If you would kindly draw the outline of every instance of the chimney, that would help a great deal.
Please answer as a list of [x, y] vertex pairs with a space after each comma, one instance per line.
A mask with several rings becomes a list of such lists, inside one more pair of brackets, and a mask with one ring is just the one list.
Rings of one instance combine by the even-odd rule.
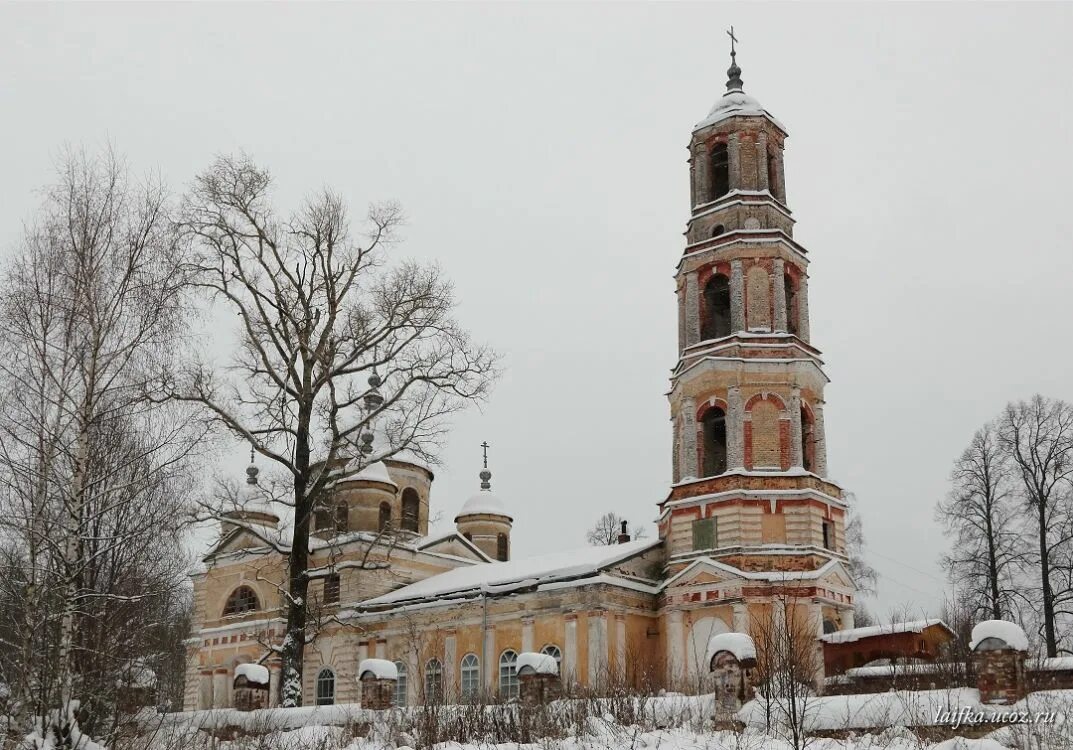
[[619, 534], [617, 539], [617, 543], [620, 544], [631, 542], [631, 538], [627, 530], [627, 521], [623, 520], [621, 523], [621, 530]]

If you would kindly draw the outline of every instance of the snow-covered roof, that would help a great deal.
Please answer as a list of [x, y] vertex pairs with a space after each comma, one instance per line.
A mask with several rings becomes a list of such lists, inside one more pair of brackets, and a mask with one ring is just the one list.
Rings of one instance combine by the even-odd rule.
[[694, 130], [704, 128], [735, 116], [761, 116], [767, 118], [784, 132], [787, 132], [785, 127], [753, 97], [738, 89], [727, 92], [717, 101], [707, 116], [695, 126]]
[[517, 657], [516, 664], [516, 672], [521, 675], [524, 669], [530, 669], [537, 674], [543, 674], [558, 675], [558, 665], [554, 657], [543, 653], [527, 652], [523, 652]]
[[367, 673], [371, 673], [374, 678], [379, 679], [398, 680], [398, 668], [393, 662], [384, 659], [368, 658], [360, 662], [358, 668], [358, 679], [361, 680]]
[[714, 635], [709, 639], [705, 659], [705, 664], [709, 664], [714, 656], [721, 651], [726, 651], [730, 653], [740, 662], [756, 659], [756, 649], [753, 639], [747, 634], [730, 632]]
[[953, 631], [940, 619], [926, 619], [915, 621], [894, 623], [837, 631], [820, 636], [820, 640], [830, 644], [854, 642], [866, 638], [892, 634], [896, 633], [913, 632], [918, 633], [930, 627], [938, 625], [952, 633]]
[[1002, 641], [1013, 650], [1027, 652], [1029, 648], [1028, 639], [1023, 629], [1015, 623], [1002, 620], [988, 620], [978, 623], [972, 630], [970, 645], [970, 649], [974, 650], [984, 641], [990, 638], [994, 638]]
[[489, 491], [482, 491], [470, 497], [462, 507], [455, 520], [464, 516], [482, 514], [502, 516], [512, 520], [514, 519], [507, 511], [504, 503], [498, 496]]
[[381, 461], [376, 461], [363, 468], [363, 469], [347, 479], [346, 481], [371, 481], [386, 484], [397, 488], [397, 484], [393, 481], [385, 464]]
[[269, 686], [270, 678], [268, 668], [262, 665], [253, 663], [244, 663], [236, 666], [234, 672], [234, 678], [245, 677], [248, 683]]
[[603, 569], [658, 546], [661, 542], [657, 539], [637, 541], [618, 545], [590, 547], [542, 555], [505, 562], [485, 563], [453, 569], [414, 583], [384, 595], [365, 601], [364, 606], [374, 606], [473, 593], [506, 593], [515, 589], [570, 579], [592, 577]]

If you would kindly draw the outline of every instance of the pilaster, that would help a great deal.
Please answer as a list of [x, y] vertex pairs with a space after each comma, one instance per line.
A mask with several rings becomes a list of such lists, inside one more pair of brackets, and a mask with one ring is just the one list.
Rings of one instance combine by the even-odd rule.
[[738, 190], [742, 189], [741, 155], [741, 149], [740, 136], [737, 132], [729, 134], [728, 141], [729, 176], [730, 190]]
[[760, 131], [758, 135], [756, 146], [757, 156], [757, 190], [769, 190], [768, 171], [768, 155], [767, 148], [768, 140], [766, 131]]
[[827, 461], [824, 416], [824, 402], [818, 400], [812, 404], [814, 425], [813, 426], [814, 433], [813, 437], [815, 457], [815, 472], [819, 477], [827, 477]]
[[786, 332], [788, 328], [788, 318], [787, 301], [785, 291], [785, 261], [780, 258], [776, 258], [773, 263], [773, 275], [774, 311], [774, 332]]
[[729, 470], [744, 468], [744, 404], [739, 385], [733, 385], [728, 388], [727, 397], [728, 412], [727, 417], [727, 462]]
[[700, 303], [697, 274], [694, 270], [686, 275], [685, 308], [685, 343], [687, 347], [700, 342]]
[[798, 294], [798, 335], [801, 340], [806, 342], [810, 342], [809, 309], [808, 302], [809, 297], [808, 292], [807, 275], [803, 273], [800, 278]]
[[743, 265], [741, 259], [732, 259], [731, 264], [730, 286], [731, 304], [731, 327], [733, 333], [745, 330], [744, 289], [744, 278]]
[[693, 398], [683, 398], [681, 408], [682, 433], [681, 440], [682, 449], [681, 468], [682, 478], [699, 476], [697, 445], [696, 405]]
[[576, 683], [578, 667], [577, 630], [577, 614], [566, 614], [564, 618], [565, 629], [564, 650], [562, 656], [561, 670], [564, 681], [568, 684]]
[[802, 432], [803, 428], [801, 418], [801, 398], [799, 386], [793, 386], [789, 405], [791, 430], [790, 461], [791, 467], [801, 467], [805, 464], [802, 448]]
[[703, 142], [699, 142], [694, 145], [693, 158], [694, 168], [696, 205], [707, 203], [710, 199], [710, 186], [709, 165], [710, 159], [706, 148]]

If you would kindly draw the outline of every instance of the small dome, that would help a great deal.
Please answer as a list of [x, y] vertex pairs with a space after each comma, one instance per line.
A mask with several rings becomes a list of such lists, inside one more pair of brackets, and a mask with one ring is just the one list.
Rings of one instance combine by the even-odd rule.
[[367, 466], [355, 475], [351, 477], [346, 481], [365, 481], [376, 482], [389, 485], [397, 488], [396, 484], [392, 479], [386, 465], [381, 461], [377, 461]]
[[462, 517], [476, 515], [494, 515], [501, 516], [513, 521], [512, 516], [507, 512], [505, 503], [496, 495], [488, 491], [482, 491], [469, 498], [455, 518], [456, 523]]
[[269, 494], [258, 484], [259, 469], [252, 463], [246, 470], [247, 478], [238, 495], [236, 508], [224, 515], [240, 518], [253, 515], [273, 518], [277, 523], [280, 519], [279, 515], [273, 508]]
[[774, 119], [760, 104], [756, 99], [740, 90], [733, 90], [726, 93], [717, 101], [706, 118], [697, 124], [695, 129], [705, 127], [735, 116], [764, 116]]

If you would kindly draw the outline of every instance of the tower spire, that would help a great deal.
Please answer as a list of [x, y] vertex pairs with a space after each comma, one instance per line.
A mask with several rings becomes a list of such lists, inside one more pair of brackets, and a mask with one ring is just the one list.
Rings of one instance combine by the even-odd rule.
[[741, 70], [736, 61], [736, 44], [737, 40], [735, 35], [733, 25], [726, 33], [731, 39], [731, 65], [727, 72], [728, 76], [727, 87], [727, 92], [736, 91], [741, 91], [743, 87], [743, 82], [741, 78]]
[[480, 487], [482, 491], [490, 491], [491, 486], [490, 481], [492, 475], [488, 468], [488, 449], [490, 446], [485, 440], [481, 445], [483, 452], [483, 468], [479, 475], [481, 480], [481, 484]]

